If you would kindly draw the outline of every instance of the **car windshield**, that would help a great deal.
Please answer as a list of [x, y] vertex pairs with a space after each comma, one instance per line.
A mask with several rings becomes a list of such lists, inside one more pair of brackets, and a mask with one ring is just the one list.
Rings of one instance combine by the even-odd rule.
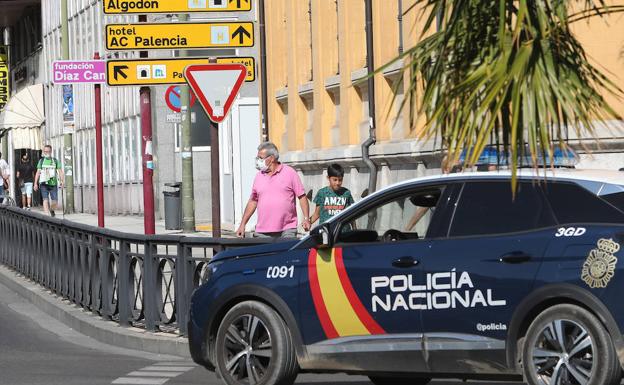
[[436, 206], [442, 192], [442, 188], [432, 188], [401, 196], [382, 203], [362, 213], [353, 220], [343, 224], [341, 231], [341, 240], [345, 241], [352, 235], [356, 241], [363, 233], [367, 237], [377, 237], [373, 235], [381, 236], [390, 232], [402, 233], [400, 239], [410, 239], [423, 238], [426, 234]]

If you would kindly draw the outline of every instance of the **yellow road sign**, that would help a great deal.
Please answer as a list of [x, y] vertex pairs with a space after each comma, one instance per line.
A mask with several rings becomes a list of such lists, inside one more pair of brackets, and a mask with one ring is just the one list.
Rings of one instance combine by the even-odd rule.
[[182, 49], [219, 48], [226, 47], [252, 47], [254, 43], [254, 30], [252, 22], [243, 22], [221, 23], [209, 22], [207, 23], [156, 23], [134, 24], [110, 24], [106, 26], [106, 49], [110, 51], [125, 50]]
[[142, 14], [155, 13], [176, 13], [205, 12], [218, 12], [247, 11], [251, 11], [251, 0], [169, 0], [103, 0], [104, 14], [127, 14], [138, 13]]
[[8, 102], [9, 96], [9, 84], [10, 76], [9, 72], [8, 53], [8, 46], [0, 46], [0, 110], [2, 110]]
[[[170, 59], [117, 60], [113, 60], [107, 61], [107, 85], [112, 86], [153, 85], [182, 84], [186, 82], [183, 73], [185, 68], [190, 65], [203, 64], [209, 64], [209, 58], [172, 58]], [[247, 67], [247, 75], [245, 81], [255, 81], [255, 59], [252, 57], [217, 57], [217, 63], [241, 63]]]
[[238, 64], [242, 64], [246, 67], [247, 71], [245, 82], [251, 82], [255, 80], [255, 61], [254, 57], [217, 57], [217, 64], [230, 64], [234, 63]]

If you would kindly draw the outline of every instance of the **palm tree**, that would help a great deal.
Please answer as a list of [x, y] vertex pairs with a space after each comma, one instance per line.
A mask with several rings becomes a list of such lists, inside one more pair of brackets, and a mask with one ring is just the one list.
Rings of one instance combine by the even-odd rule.
[[409, 106], [412, 125], [423, 113], [427, 120], [420, 137], [429, 138], [439, 135], [452, 163], [458, 161], [463, 150], [468, 165], [474, 164], [486, 146], [494, 143], [503, 147], [509, 155], [514, 184], [519, 160], [527, 156], [536, 167], [538, 158], [550, 159], [558, 146], [565, 148], [566, 130], [571, 130], [583, 137], [594, 137], [599, 121], [621, 121], [621, 116], [606, 102], [604, 95], [611, 94], [620, 97], [623, 92], [606, 75], [590, 63], [583, 48], [570, 29], [573, 23], [610, 13], [624, 11], [624, 6], [607, 6], [603, 1], [527, 0], [417, 0], [407, 12], [421, 12], [425, 22], [424, 31], [418, 43], [395, 60], [404, 58], [406, 64], [401, 75], [407, 79], [408, 91], [400, 109]]

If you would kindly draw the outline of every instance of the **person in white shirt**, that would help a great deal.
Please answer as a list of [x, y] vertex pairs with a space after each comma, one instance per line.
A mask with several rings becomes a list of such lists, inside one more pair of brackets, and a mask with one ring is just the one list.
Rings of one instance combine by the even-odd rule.
[[8, 196], [10, 189], [10, 182], [10, 177], [11, 173], [9, 164], [2, 158], [2, 154], [0, 152], [0, 203], [3, 203], [5, 194], [5, 189]]

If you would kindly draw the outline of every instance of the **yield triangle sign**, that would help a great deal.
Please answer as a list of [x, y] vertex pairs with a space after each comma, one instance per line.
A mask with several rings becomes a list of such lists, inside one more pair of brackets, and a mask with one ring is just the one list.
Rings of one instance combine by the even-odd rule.
[[203, 64], [201, 65], [191, 65], [187, 66], [184, 72], [185, 78], [209, 117], [213, 122], [218, 123], [222, 122], [227, 116], [241, 86], [244, 82], [247, 70], [245, 66], [241, 64]]

